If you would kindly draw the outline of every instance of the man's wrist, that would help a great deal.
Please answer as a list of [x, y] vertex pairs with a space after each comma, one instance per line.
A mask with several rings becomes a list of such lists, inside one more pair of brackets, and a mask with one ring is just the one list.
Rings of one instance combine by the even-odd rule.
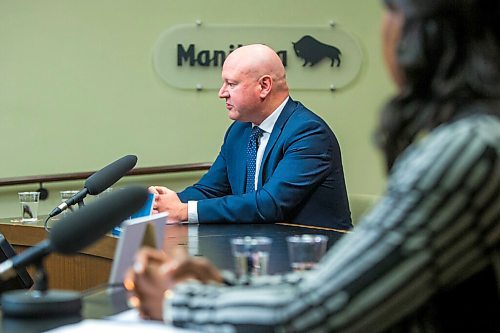
[[188, 205], [187, 203], [183, 203], [182, 206], [182, 212], [181, 221], [187, 221], [189, 216], [188, 211]]

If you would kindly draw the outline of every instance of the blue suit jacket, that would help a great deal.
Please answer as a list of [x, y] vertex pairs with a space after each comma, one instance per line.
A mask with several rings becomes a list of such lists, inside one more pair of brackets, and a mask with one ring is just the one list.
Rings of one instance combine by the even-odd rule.
[[177, 194], [183, 203], [192, 200], [198, 201], [198, 217], [200, 223], [262, 223], [283, 222], [346, 229], [352, 227], [339, 146], [335, 136], [327, 124], [320, 118], [301, 104], [290, 98], [276, 122], [263, 155], [259, 177], [257, 191], [253, 193], [245, 194], [246, 166], [246, 151], [252, 124], [235, 121], [227, 130], [220, 153], [210, 169], [196, 184]]

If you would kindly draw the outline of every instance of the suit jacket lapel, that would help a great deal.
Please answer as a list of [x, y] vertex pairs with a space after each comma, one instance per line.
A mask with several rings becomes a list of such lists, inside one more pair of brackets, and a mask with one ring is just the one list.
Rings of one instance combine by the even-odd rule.
[[296, 108], [297, 103], [290, 98], [289, 99], [282, 111], [276, 122], [274, 126], [268, 142], [263, 156], [260, 169], [258, 183], [258, 188], [262, 187], [262, 182], [263, 168], [271, 150], [273, 148], [281, 134], [284, 126], [288, 120], [291, 115], [292, 115]]

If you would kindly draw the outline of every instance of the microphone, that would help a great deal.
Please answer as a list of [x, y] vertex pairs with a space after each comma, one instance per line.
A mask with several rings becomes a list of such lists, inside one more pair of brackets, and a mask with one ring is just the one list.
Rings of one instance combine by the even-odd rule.
[[14, 274], [16, 268], [26, 266], [38, 260], [52, 252], [57, 252], [63, 254], [73, 254], [83, 248], [87, 247], [139, 209], [145, 204], [148, 196], [148, 190], [142, 187], [129, 187], [117, 191], [78, 210], [55, 224], [50, 233], [49, 238], [22, 252], [18, 255], [0, 264], [0, 279], [10, 278]]
[[51, 218], [59, 214], [71, 206], [79, 202], [85, 198], [87, 194], [96, 195], [108, 188], [115, 183], [136, 165], [137, 161], [137, 156], [133, 155], [126, 155], [96, 172], [86, 179], [83, 189], [55, 208], [49, 213], [48, 218]]
[[[0, 264], [0, 280], [8, 278], [14, 274], [16, 268], [23, 267], [40, 260], [52, 252], [64, 254], [74, 254], [78, 251], [90, 245], [143, 206], [147, 200], [148, 192], [145, 187], [132, 186], [112, 193], [101, 200], [95, 201], [64, 218], [52, 228], [49, 238], [26, 250], [14, 257]], [[1, 301], [4, 317], [23, 317], [65, 315], [77, 315], [81, 309], [81, 295], [75, 292], [65, 291], [54, 291], [36, 290], [32, 291], [16, 290], [3, 293]]]

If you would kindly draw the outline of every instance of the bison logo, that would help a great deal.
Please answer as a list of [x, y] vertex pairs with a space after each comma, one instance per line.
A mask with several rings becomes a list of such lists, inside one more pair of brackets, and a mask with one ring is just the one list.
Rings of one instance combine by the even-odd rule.
[[292, 42], [296, 55], [300, 58], [304, 59], [304, 66], [308, 65], [313, 66], [320, 61], [325, 58], [331, 58], [331, 67], [335, 66], [335, 61], [338, 68], [341, 62], [340, 57], [342, 52], [337, 48], [333, 46], [322, 43], [311, 36], [310, 35], [306, 35], [296, 42]]

